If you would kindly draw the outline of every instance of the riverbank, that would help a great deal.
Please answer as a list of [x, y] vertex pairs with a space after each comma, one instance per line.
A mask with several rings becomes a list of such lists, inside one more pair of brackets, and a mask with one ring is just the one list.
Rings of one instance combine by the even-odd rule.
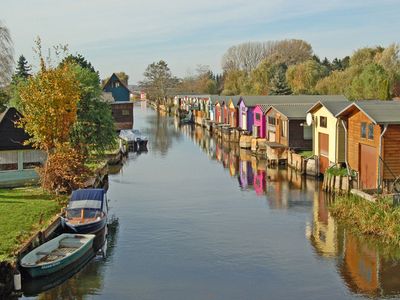
[[39, 187], [23, 187], [25, 188], [4, 189], [0, 189], [0, 261], [12, 261], [15, 257], [16, 252], [34, 233], [46, 228], [54, 217], [66, 203], [66, 196], [57, 196], [50, 194]]
[[392, 201], [387, 198], [378, 199], [374, 202], [368, 201], [357, 196], [352, 195], [337, 197], [330, 207], [330, 211], [333, 217], [345, 225], [365, 235], [373, 237], [378, 239], [382, 242], [389, 245], [400, 245], [400, 225], [398, 221], [400, 216], [400, 206], [394, 206]]

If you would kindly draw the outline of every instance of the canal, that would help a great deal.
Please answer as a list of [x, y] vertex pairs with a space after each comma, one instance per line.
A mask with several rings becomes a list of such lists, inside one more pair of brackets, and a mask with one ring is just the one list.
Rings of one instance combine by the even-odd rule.
[[[400, 296], [400, 250], [386, 248], [374, 242], [356, 235], [341, 227], [328, 213], [328, 199], [320, 190], [320, 182], [305, 178], [285, 169], [265, 169], [265, 162], [232, 145], [219, 143], [201, 128], [180, 127], [174, 118], [159, 115], [143, 103], [135, 106], [135, 126], [149, 137], [149, 153], [131, 154], [123, 166], [110, 176], [109, 198], [113, 220], [110, 228], [107, 259], [98, 257], [86, 264], [79, 272], [60, 284], [31, 298], [44, 299], [337, 299], [396, 297]], [[51, 286], [44, 285], [43, 290]]]

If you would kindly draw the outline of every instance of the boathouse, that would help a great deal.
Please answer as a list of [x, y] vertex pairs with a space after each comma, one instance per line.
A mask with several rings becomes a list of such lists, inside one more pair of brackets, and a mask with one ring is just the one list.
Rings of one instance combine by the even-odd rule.
[[345, 132], [343, 127], [335, 116], [338, 113], [350, 104], [349, 101], [332, 102], [322, 101], [317, 101], [307, 112], [307, 125], [311, 126], [313, 131], [313, 153], [319, 162], [319, 171], [322, 175], [331, 166], [345, 164]]
[[311, 105], [310, 103], [288, 103], [284, 104], [275, 104], [271, 105], [266, 109], [264, 104], [262, 109], [266, 111], [267, 137], [267, 141], [277, 143], [294, 150], [308, 150], [312, 149], [312, 128], [306, 124], [306, 112], [310, 109]]
[[133, 128], [133, 102], [130, 102], [130, 91], [127, 85], [114, 73], [113, 73], [103, 86], [103, 98], [111, 104], [112, 113], [116, 130], [131, 129]]
[[349, 105], [335, 116], [342, 120], [345, 127], [347, 160], [348, 167], [358, 174], [358, 180], [359, 188], [366, 190], [384, 189], [391, 190], [393, 182], [399, 179], [400, 175], [400, 153], [399, 149], [400, 141], [400, 103], [393, 101], [370, 101], [355, 102]]
[[332, 102], [343, 101], [347, 100], [344, 96], [338, 95], [276, 95], [272, 96], [242, 96], [238, 104], [239, 108], [239, 127], [244, 130], [252, 131], [254, 122], [254, 110], [256, 106], [260, 104], [271, 105], [275, 104], [306, 103], [314, 104], [318, 101], [325, 101]]
[[238, 123], [238, 113], [239, 115], [238, 103], [240, 99], [240, 97], [238, 96], [233, 96], [229, 97], [228, 105], [229, 115], [229, 123], [230, 127], [235, 128], [237, 128], [239, 124]]
[[253, 113], [253, 127], [252, 129], [253, 137], [261, 138], [265, 138], [266, 136], [266, 125], [265, 116], [266, 110], [268, 106], [262, 105], [258, 105], [254, 108]]
[[45, 152], [35, 149], [31, 146], [26, 144], [30, 137], [23, 129], [16, 126], [16, 122], [21, 118], [21, 114], [14, 108], [8, 108], [2, 113], [0, 113], [0, 187], [11, 187], [22, 186], [29, 183], [35, 183], [38, 179], [38, 175], [35, 168], [41, 165], [45, 162], [46, 156]]

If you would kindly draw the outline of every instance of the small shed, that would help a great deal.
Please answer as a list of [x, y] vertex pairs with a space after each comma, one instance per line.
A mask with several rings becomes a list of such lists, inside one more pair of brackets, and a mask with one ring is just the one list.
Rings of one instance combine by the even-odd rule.
[[253, 113], [253, 126], [252, 131], [254, 137], [263, 138], [267, 137], [266, 136], [266, 123], [265, 114], [268, 107], [269, 106], [263, 105], [258, 105], [254, 108]]
[[24, 144], [30, 137], [23, 129], [16, 126], [16, 122], [21, 118], [21, 114], [14, 108], [8, 108], [2, 113], [0, 113], [0, 187], [11, 187], [22, 186], [28, 183], [35, 183], [38, 179], [38, 175], [35, 168], [43, 164], [46, 159], [46, 155], [43, 151], [35, 149], [32, 146]]
[[312, 149], [312, 131], [311, 127], [306, 125], [306, 114], [312, 104], [308, 103], [288, 103], [284, 104], [274, 104], [269, 106], [263, 105], [259, 106], [261, 111], [265, 111], [267, 132], [266, 137], [268, 142], [274, 142], [295, 150], [308, 150]]
[[360, 189], [369, 190], [381, 189], [382, 188], [390, 189], [392, 184], [400, 175], [400, 153], [399, 149], [400, 141], [400, 104], [396, 101], [371, 101], [355, 102], [349, 105], [337, 114], [336, 117], [344, 121], [347, 133], [346, 136], [346, 142], [347, 163], [350, 168], [358, 173], [358, 181]]
[[332, 102], [322, 101], [318, 101], [306, 112], [310, 114], [311, 118], [313, 133], [313, 154], [319, 161], [319, 170], [321, 174], [324, 174], [327, 168], [334, 165], [339, 165], [345, 163], [345, 132], [343, 127], [335, 116], [338, 113], [350, 104], [349, 101]]
[[233, 97], [229, 97], [228, 105], [229, 115], [229, 123], [230, 127], [235, 128], [237, 128], [239, 124], [238, 123], [239, 120], [238, 119], [239, 112], [238, 103], [240, 99], [240, 97], [238, 96], [231, 96]]

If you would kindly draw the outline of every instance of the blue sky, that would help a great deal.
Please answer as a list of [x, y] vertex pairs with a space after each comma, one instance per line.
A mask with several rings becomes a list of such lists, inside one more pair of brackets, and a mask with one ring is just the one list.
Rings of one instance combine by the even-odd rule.
[[318, 56], [331, 58], [349, 55], [359, 47], [381, 45], [386, 46], [394, 42], [400, 43], [400, 0], [373, 1], [369, 0], [338, 0], [322, 1], [300, 0], [296, 1], [274, 0], [205, 0], [199, 1], [177, 0], [108, 0], [0, 0], [1, 6], [0, 20], [10, 29], [13, 38], [16, 58], [22, 53], [34, 67], [37, 63], [32, 50], [35, 37], [40, 36], [46, 48], [59, 43], [68, 44], [71, 53], [81, 53], [99, 70], [102, 78], [115, 71], [124, 71], [130, 75], [130, 84], [142, 79], [143, 72], [148, 64], [161, 59], [166, 60], [175, 75], [182, 77], [195, 71], [197, 64], [209, 65], [214, 72], [221, 72], [221, 57], [230, 46], [243, 42], [277, 40], [292, 38], [303, 39], [309, 42]]

